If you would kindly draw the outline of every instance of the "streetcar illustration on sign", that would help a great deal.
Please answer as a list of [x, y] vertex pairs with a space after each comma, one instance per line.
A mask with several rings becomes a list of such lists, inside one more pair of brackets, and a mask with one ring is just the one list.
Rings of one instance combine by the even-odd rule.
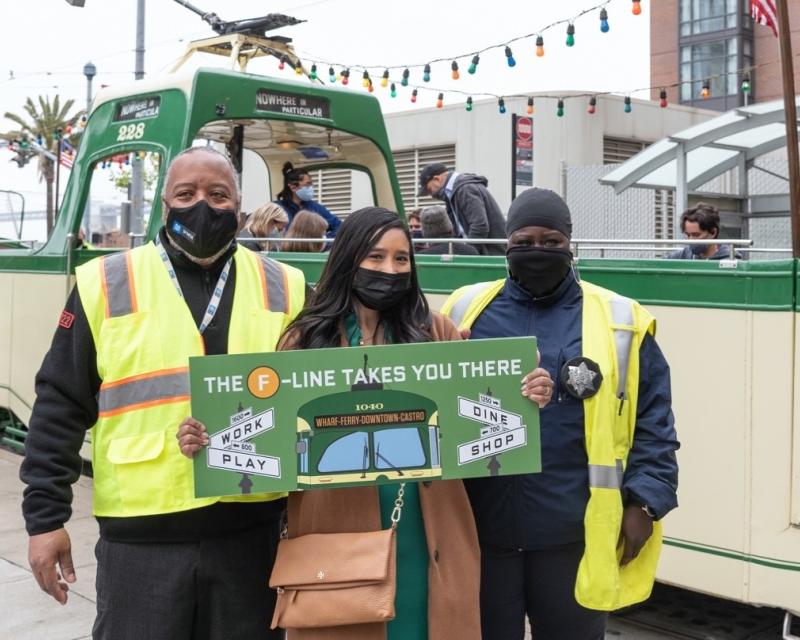
[[297, 428], [298, 484], [307, 486], [344, 485], [392, 481], [420, 480], [442, 477], [437, 404], [420, 394], [384, 389], [382, 384], [375, 382], [355, 383], [350, 390], [317, 398], [300, 407], [297, 414]]

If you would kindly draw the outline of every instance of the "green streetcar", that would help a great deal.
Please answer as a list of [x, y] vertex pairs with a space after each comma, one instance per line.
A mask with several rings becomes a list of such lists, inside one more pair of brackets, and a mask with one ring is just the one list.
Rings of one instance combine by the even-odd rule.
[[[675, 414], [681, 446], [680, 507], [665, 521], [665, 548], [657, 577], [664, 582], [731, 599], [800, 612], [800, 342], [798, 261], [738, 261], [734, 266], [690, 260], [579, 260], [581, 276], [639, 300], [658, 317], [658, 341], [671, 365]], [[224, 145], [238, 167], [246, 151], [256, 154], [268, 172], [266, 195], [278, 193], [283, 186], [280, 168], [286, 160], [304, 168], [351, 168], [369, 176], [374, 204], [403, 212], [401, 193], [378, 100], [364, 92], [216, 69], [204, 69], [100, 91], [88, 119], [53, 233], [42, 248], [0, 247], [0, 421], [5, 443], [20, 447], [35, 398], [34, 380], [74, 280], [75, 265], [128, 245], [127, 235], [114, 248], [73, 248], [87, 206], [94, 170], [125, 156], [147, 163], [155, 171], [151, 210], [143, 228], [143, 240], [152, 240], [161, 224], [160, 193], [166, 167], [176, 154], [194, 144], [209, 142]], [[440, 476], [436, 406], [414, 394], [383, 395], [380, 409], [367, 388], [307, 404], [298, 411], [298, 452], [302, 481], [321, 485], [334, 476], [358, 483], [368, 479], [429, 478]], [[446, 295], [463, 285], [506, 276], [503, 257], [419, 256], [419, 280], [433, 308], [438, 308]], [[387, 442], [380, 426], [352, 417], [401, 413], [412, 412], [401, 442]], [[275, 257], [303, 270], [309, 282], [316, 282], [326, 257], [322, 254], [275, 253]], [[238, 57], [243, 50], [241, 42], [232, 47]]]

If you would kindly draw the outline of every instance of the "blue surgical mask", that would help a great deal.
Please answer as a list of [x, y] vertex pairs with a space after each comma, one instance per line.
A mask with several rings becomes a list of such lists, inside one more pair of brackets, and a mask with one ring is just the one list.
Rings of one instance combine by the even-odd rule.
[[689, 249], [694, 256], [698, 257], [702, 256], [704, 252], [708, 249], [708, 245], [692, 244], [694, 245], [689, 245]]
[[307, 185], [298, 189], [294, 192], [301, 201], [312, 201], [314, 198], [314, 189], [313, 185]]

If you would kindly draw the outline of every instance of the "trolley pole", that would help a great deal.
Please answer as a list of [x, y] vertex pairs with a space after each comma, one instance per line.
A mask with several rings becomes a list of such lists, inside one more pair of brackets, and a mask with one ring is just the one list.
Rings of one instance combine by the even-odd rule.
[[781, 66], [782, 68], [786, 134], [789, 175], [790, 199], [790, 214], [793, 257], [800, 258], [800, 158], [798, 151], [797, 118], [794, 77], [794, 71], [788, 10], [788, 0], [776, 0]]
[[[92, 96], [92, 82], [93, 78], [97, 73], [97, 67], [90, 61], [83, 66], [83, 73], [86, 78], [87, 83], [86, 106], [85, 116], [88, 120], [91, 108]], [[86, 201], [82, 225], [85, 230], [85, 235], [91, 243], [91, 192], [87, 189]]]

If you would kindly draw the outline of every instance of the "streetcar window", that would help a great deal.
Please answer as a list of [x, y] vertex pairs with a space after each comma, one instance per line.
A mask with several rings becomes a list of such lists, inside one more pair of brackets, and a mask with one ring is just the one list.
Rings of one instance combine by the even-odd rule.
[[344, 436], [328, 446], [321, 457], [318, 466], [318, 471], [322, 473], [331, 473], [349, 471], [360, 471], [369, 467], [369, 441], [367, 432], [355, 432]]
[[[147, 229], [159, 180], [161, 160], [160, 154], [139, 149], [132, 149], [102, 158], [95, 163], [90, 171], [90, 180], [86, 190], [86, 204], [80, 225], [76, 233], [75, 248], [127, 248], [131, 246], [131, 233], [138, 242]], [[135, 176], [142, 176], [137, 190]]]
[[[196, 134], [193, 145], [211, 144], [217, 149], [228, 154], [238, 167], [241, 156], [241, 181], [243, 210], [248, 212], [270, 200], [276, 199], [284, 186], [282, 168], [287, 161], [310, 172], [315, 189], [315, 199], [336, 215], [342, 217], [357, 209], [376, 204], [376, 191], [386, 191], [383, 197], [394, 198], [387, 190], [388, 179], [385, 160], [373, 142], [361, 136], [321, 125], [280, 120], [248, 119], [217, 120], [206, 123]], [[373, 185], [373, 177], [376, 173], [381, 179], [380, 184]]]
[[426, 457], [418, 429], [413, 427], [380, 430], [374, 433], [375, 459], [375, 465], [377, 469], [384, 470], [420, 467], [425, 465]]

